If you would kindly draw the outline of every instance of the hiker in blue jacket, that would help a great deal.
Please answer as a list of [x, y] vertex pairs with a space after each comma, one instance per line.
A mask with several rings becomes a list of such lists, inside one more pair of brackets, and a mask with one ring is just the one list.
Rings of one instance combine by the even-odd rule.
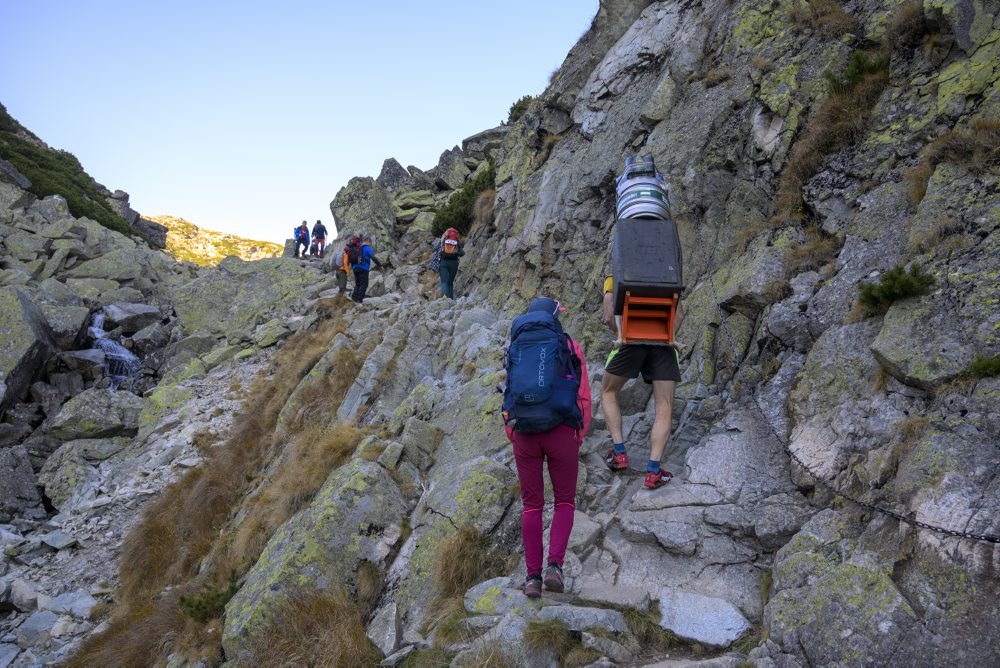
[[371, 245], [371, 237], [366, 235], [362, 239], [361, 256], [358, 262], [352, 264], [352, 269], [355, 279], [355, 286], [351, 298], [355, 302], [362, 303], [368, 286], [369, 278], [370, 265], [373, 261], [377, 268], [382, 269], [383, 265], [375, 256], [374, 251]]
[[294, 230], [295, 248], [294, 257], [299, 257], [299, 246], [302, 245], [302, 255], [305, 256], [309, 249], [310, 235], [307, 222], [306, 221], [302, 221], [301, 225]]

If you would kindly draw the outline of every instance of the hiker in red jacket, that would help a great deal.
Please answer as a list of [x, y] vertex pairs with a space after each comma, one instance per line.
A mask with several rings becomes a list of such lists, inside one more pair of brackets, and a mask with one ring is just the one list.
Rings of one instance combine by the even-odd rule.
[[[564, 591], [562, 565], [573, 525], [580, 445], [591, 421], [591, 397], [583, 351], [578, 343], [563, 333], [558, 317], [563, 308], [555, 298], [537, 298], [530, 303], [526, 313], [514, 321], [508, 359], [504, 406], [506, 434], [512, 442], [522, 498], [522, 535], [528, 576], [523, 589], [526, 596], [533, 598], [541, 596], [542, 587], [555, 592]], [[546, 462], [554, 494], [555, 509], [550, 531], [547, 566], [542, 573], [544, 483], [543, 466]], [[530, 396], [544, 382], [553, 388], [548, 399], [540, 401], [538, 395]]]

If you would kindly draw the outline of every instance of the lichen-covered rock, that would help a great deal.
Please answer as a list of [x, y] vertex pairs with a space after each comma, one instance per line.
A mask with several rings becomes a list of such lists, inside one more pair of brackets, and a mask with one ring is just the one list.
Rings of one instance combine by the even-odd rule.
[[338, 240], [342, 240], [351, 235], [371, 234], [376, 254], [382, 250], [391, 248], [394, 227], [396, 222], [394, 209], [385, 189], [370, 177], [354, 177], [337, 194], [330, 204], [330, 208], [337, 222]]
[[37, 482], [27, 453], [21, 445], [7, 448], [0, 448], [0, 522], [7, 523], [19, 518], [38, 519], [46, 515], [36, 486]]
[[513, 499], [512, 490], [514, 476], [510, 470], [484, 457], [479, 457], [454, 470], [437, 469], [428, 492], [417, 507], [413, 521], [413, 534], [402, 548], [400, 556], [388, 573], [388, 585], [394, 592], [393, 597], [400, 607], [404, 628], [411, 630], [419, 628], [434, 594], [433, 579], [435, 558], [441, 542], [454, 534], [462, 527], [471, 527], [499, 542], [507, 541], [510, 537], [492, 535], [504, 516]]
[[938, 274], [938, 286], [927, 296], [908, 299], [896, 303], [886, 313], [881, 330], [871, 345], [872, 351], [885, 368], [902, 382], [931, 390], [963, 373], [976, 356], [990, 357], [1000, 353], [1000, 274], [997, 269], [996, 258], [1000, 252], [1000, 228], [995, 228], [966, 254], [961, 265], [951, 268], [946, 277]]
[[44, 428], [47, 434], [55, 438], [63, 440], [101, 438], [122, 435], [134, 435], [139, 425], [139, 418], [144, 406], [144, 400], [129, 392], [93, 388], [80, 393], [65, 403], [57, 415], [47, 422]]
[[213, 269], [201, 271], [200, 276], [172, 292], [172, 299], [175, 311], [186, 332], [193, 333], [204, 331], [226, 337], [232, 342], [249, 340], [256, 326], [276, 317], [291, 315], [308, 299], [315, 296], [313, 290], [324, 279], [319, 267], [305, 266], [294, 260], [286, 258], [268, 259], [246, 262], [230, 255]]
[[96, 497], [96, 488], [101, 476], [93, 464], [84, 455], [84, 444], [89, 441], [68, 441], [47, 459], [39, 475], [39, 483], [44, 486], [46, 495], [57, 509], [63, 512], [67, 512], [78, 506], [80, 502]]
[[268, 543], [255, 566], [248, 572], [243, 586], [226, 606], [226, 620], [223, 642], [227, 657], [235, 660], [256, 632], [260, 630], [272, 609], [296, 590], [307, 588], [326, 590], [351, 588], [356, 570], [363, 560], [383, 567], [401, 535], [401, 524], [407, 505], [395, 483], [385, 469], [373, 462], [354, 460], [331, 474], [310, 505], [276, 532]]
[[144, 328], [161, 320], [163, 316], [158, 308], [149, 304], [120, 302], [111, 304], [105, 307], [104, 311], [110, 324], [120, 327], [125, 334], [135, 333]]
[[[917, 614], [899, 590], [884, 567], [858, 553], [853, 557], [845, 557], [841, 542], [842, 520], [835, 511], [825, 511], [812, 519], [803, 530], [802, 538], [797, 537], [778, 552], [775, 564], [775, 592], [766, 608], [765, 621], [772, 638], [778, 638], [785, 647], [795, 647], [804, 653], [811, 665], [846, 661], [852, 663], [876, 665], [890, 663], [903, 642], [907, 631], [918, 622]], [[791, 569], [797, 572], [793, 579], [785, 572]]]
[[36, 371], [52, 344], [42, 315], [29, 296], [22, 290], [11, 287], [2, 287], [0, 291], [0, 329], [4, 334], [0, 339], [0, 415], [26, 392]]

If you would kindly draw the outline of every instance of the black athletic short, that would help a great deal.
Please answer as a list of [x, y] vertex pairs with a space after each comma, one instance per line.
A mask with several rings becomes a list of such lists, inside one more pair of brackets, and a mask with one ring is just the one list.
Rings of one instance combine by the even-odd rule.
[[629, 344], [621, 347], [613, 356], [606, 368], [607, 373], [630, 379], [635, 378], [641, 373], [645, 382], [650, 383], [654, 381], [674, 381], [679, 382], [681, 378], [679, 369], [678, 356], [674, 348], [666, 346], [635, 344]]

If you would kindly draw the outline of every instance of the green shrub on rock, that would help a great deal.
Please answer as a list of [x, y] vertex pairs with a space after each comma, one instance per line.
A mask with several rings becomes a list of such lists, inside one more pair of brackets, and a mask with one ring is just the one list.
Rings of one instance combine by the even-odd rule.
[[221, 617], [227, 603], [236, 592], [238, 588], [236, 572], [232, 571], [230, 575], [228, 585], [225, 589], [220, 589], [214, 586], [209, 586], [197, 596], [190, 597], [180, 596], [179, 604], [184, 613], [195, 621], [203, 624], [212, 619]]
[[445, 205], [436, 212], [432, 228], [435, 235], [440, 235], [450, 227], [456, 228], [463, 236], [467, 234], [472, 224], [475, 204], [479, 194], [488, 189], [493, 188], [496, 175], [495, 165], [491, 158], [488, 167], [468, 181], [461, 189], [451, 196]]
[[509, 110], [508, 123], [512, 123], [519, 119], [527, 110], [530, 105], [534, 100], [534, 97], [529, 95], [525, 95], [511, 105]]
[[896, 301], [910, 297], [924, 295], [934, 283], [934, 278], [917, 265], [913, 265], [908, 272], [902, 266], [898, 266], [884, 273], [878, 284], [862, 283], [859, 287], [859, 296], [858, 301], [871, 312], [883, 311]]
[[975, 378], [985, 378], [1000, 375], [1000, 355], [995, 355], [991, 357], [977, 356], [970, 364], [965, 375]]
[[77, 158], [68, 152], [55, 150], [27, 140], [18, 135], [19, 125], [9, 115], [4, 107], [0, 104], [0, 158], [6, 159], [31, 182], [30, 192], [40, 198], [58, 194], [65, 198], [73, 216], [89, 218], [110, 229], [126, 234], [138, 234], [109, 205], [96, 182], [86, 173]]

